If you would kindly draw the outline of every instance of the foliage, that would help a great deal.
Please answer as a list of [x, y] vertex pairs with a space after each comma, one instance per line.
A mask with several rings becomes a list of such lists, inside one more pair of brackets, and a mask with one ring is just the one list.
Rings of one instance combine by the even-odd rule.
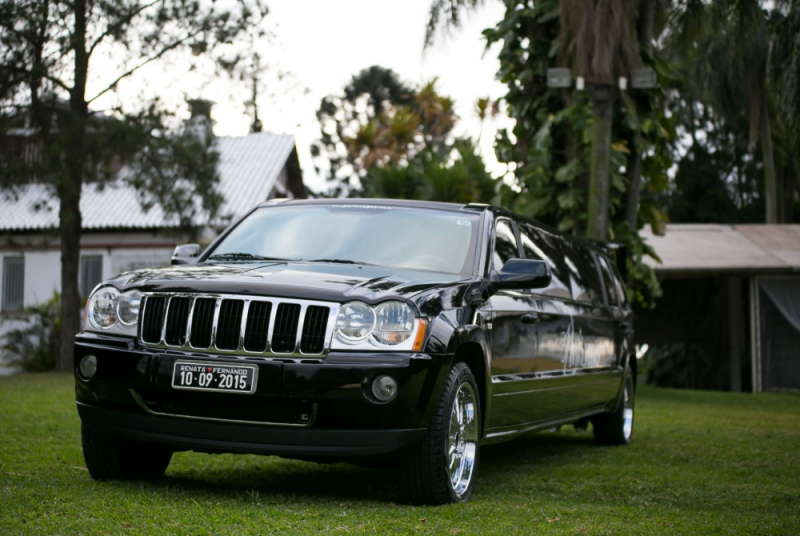
[[797, 511], [797, 483], [800, 478], [800, 424], [797, 395], [785, 393], [744, 394], [664, 389], [638, 385], [633, 440], [628, 447], [604, 448], [593, 445], [590, 433], [577, 433], [568, 425], [559, 432], [530, 434], [508, 443], [482, 448], [475, 496], [469, 504], [438, 507], [411, 506], [398, 503], [392, 473], [342, 464], [322, 464], [251, 455], [211, 455], [191, 452], [175, 453], [164, 481], [98, 482], [90, 479], [81, 454], [79, 420], [74, 404], [74, 378], [63, 374], [30, 374], [0, 378], [0, 411], [4, 440], [0, 445], [0, 486], [5, 500], [0, 501], [0, 532], [43, 534], [106, 533], [164, 534], [217, 532], [243, 535], [343, 533], [350, 534], [500, 534], [798, 534], [800, 527]]
[[643, 372], [647, 384], [662, 387], [699, 389], [708, 388], [708, 382], [712, 375], [711, 366], [697, 348], [687, 344], [663, 344], [649, 347], [643, 358], [644, 362]]
[[[669, 28], [660, 53], [673, 62], [679, 75], [670, 94], [669, 106], [683, 133], [691, 142], [680, 162], [680, 183], [676, 180], [669, 210], [672, 221], [736, 223], [770, 220], [778, 222], [791, 222], [800, 214], [798, 153], [800, 140], [791, 126], [798, 116], [795, 103], [800, 101], [800, 87], [796, 83], [800, 49], [795, 30], [800, 18], [797, 6], [782, 2], [767, 3], [760, 0], [714, 0], [708, 3], [684, 0], [673, 4], [669, 14]], [[702, 196], [697, 207], [692, 206], [692, 193], [701, 195], [707, 187], [712, 190]], [[767, 201], [774, 196], [774, 210]]]
[[[202, 124], [192, 126], [197, 127], [177, 130], [171, 130], [165, 125], [161, 114], [153, 114], [143, 124], [147, 125], [146, 141], [131, 158], [128, 171], [124, 175], [124, 181], [136, 189], [141, 205], [146, 211], [158, 205], [166, 215], [177, 217], [183, 232], [188, 233], [197, 228], [198, 222], [216, 219], [224, 200], [217, 188], [219, 183], [219, 156], [211, 129]], [[198, 118], [201, 122], [206, 118]]]
[[454, 141], [452, 154], [445, 160], [434, 151], [427, 149], [419, 153], [404, 166], [372, 167], [362, 181], [363, 189], [361, 193], [366, 197], [374, 197], [404, 199], [417, 199], [435, 201], [464, 203], [477, 202], [489, 202], [494, 194], [496, 182], [486, 170], [483, 160], [476, 152], [472, 141], [467, 138]]
[[20, 325], [6, 332], [2, 339], [2, 344], [0, 348], [4, 357], [12, 364], [20, 367], [27, 372], [40, 372], [52, 370], [56, 365], [56, 359], [58, 355], [61, 329], [60, 320], [61, 297], [56, 291], [51, 299], [39, 305], [28, 307], [20, 314], [4, 319], [3, 322], [9, 322]]
[[[582, 235], [586, 232], [587, 202], [592, 136], [592, 104], [585, 93], [548, 88], [544, 82], [547, 68], [556, 66], [560, 32], [559, 1], [545, 0], [533, 3], [527, 0], [505, 0], [507, 10], [504, 19], [493, 28], [484, 31], [488, 45], [501, 42], [499, 79], [509, 87], [504, 99], [509, 115], [517, 121], [511, 132], [499, 131], [496, 143], [497, 160], [508, 164], [513, 173], [507, 177], [497, 197], [500, 204], [569, 233]], [[630, 294], [639, 305], [651, 307], [661, 291], [652, 269], [643, 262], [643, 257], [654, 253], [637, 235], [643, 224], [650, 224], [656, 233], [662, 232], [666, 217], [659, 208], [657, 193], [667, 186], [667, 171], [672, 164], [672, 144], [675, 137], [674, 126], [657, 102], [663, 94], [655, 93], [647, 95], [619, 92], [613, 111], [609, 200], [610, 222], [609, 237], [628, 247], [627, 282]], [[649, 191], [641, 200], [636, 230], [625, 221], [623, 208], [628, 181], [625, 171], [633, 143], [643, 155], [642, 174]], [[658, 72], [660, 81], [665, 84], [669, 77], [669, 67], [650, 60]]]
[[[494, 184], [473, 142], [468, 139], [453, 139], [451, 133], [457, 120], [452, 99], [439, 93], [434, 79], [416, 89], [402, 82], [392, 70], [374, 66], [353, 77], [342, 96], [323, 98], [317, 115], [321, 126], [321, 140], [312, 149], [312, 154], [327, 161], [332, 195], [354, 195], [461, 202], [489, 201], [494, 193]], [[486, 118], [490, 102], [486, 98], [475, 105], [480, 117]]]

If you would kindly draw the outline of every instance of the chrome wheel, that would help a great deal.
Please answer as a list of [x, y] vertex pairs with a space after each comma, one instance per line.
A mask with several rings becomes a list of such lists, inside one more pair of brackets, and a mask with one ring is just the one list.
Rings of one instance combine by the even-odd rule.
[[631, 436], [633, 423], [634, 405], [634, 395], [633, 382], [631, 376], [628, 376], [625, 385], [623, 393], [623, 435], [626, 441], [629, 441]]
[[460, 497], [469, 489], [477, 454], [479, 430], [479, 424], [476, 419], [477, 415], [476, 395], [470, 383], [464, 382], [458, 388], [452, 406], [446, 449], [448, 474], [452, 488], [456, 495]]

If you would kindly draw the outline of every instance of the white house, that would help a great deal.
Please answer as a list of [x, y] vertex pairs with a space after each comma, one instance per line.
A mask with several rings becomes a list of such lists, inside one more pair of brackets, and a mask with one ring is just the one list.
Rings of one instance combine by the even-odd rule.
[[[81, 294], [85, 297], [98, 282], [122, 272], [143, 267], [169, 265], [172, 250], [181, 240], [177, 218], [165, 216], [157, 206], [145, 213], [138, 202], [135, 191], [119, 181], [100, 188], [94, 185], [84, 185], [81, 202], [83, 225], [79, 282]], [[6, 315], [49, 299], [55, 291], [60, 291], [60, 246], [58, 234], [58, 203], [47, 185], [31, 184], [18, 191], [16, 196], [0, 192], [0, 311]], [[242, 137], [218, 137], [216, 148], [220, 155], [219, 173], [220, 179], [219, 190], [225, 199], [220, 214], [228, 215], [235, 219], [257, 204], [274, 197], [306, 197], [293, 136], [267, 133], [253, 133]]]

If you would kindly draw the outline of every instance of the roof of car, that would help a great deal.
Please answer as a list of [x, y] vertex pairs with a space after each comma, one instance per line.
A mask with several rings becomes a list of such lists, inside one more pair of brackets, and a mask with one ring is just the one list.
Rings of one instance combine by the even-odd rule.
[[367, 206], [371, 205], [382, 206], [392, 206], [416, 208], [424, 208], [455, 211], [459, 211], [464, 209], [479, 210], [483, 210], [489, 208], [496, 208], [488, 205], [450, 203], [429, 201], [393, 199], [353, 198], [319, 198], [317, 199], [274, 199], [261, 204], [260, 206], [289, 205], [328, 205], [332, 204], [341, 205], [350, 205]]

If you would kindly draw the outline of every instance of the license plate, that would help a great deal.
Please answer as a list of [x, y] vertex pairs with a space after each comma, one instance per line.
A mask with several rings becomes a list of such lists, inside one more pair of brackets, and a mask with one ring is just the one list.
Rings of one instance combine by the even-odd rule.
[[227, 392], [245, 394], [252, 394], [256, 388], [258, 367], [250, 365], [235, 365], [180, 361], [175, 361], [172, 383], [173, 389], [181, 389], [201, 391]]

